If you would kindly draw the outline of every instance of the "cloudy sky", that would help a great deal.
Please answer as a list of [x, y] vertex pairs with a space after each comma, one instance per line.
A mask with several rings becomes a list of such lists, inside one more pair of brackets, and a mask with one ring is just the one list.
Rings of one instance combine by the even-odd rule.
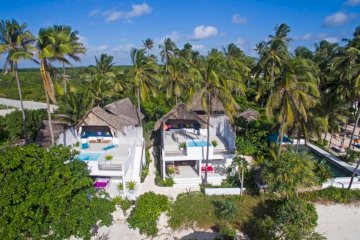
[[[13, 18], [20, 22], [26, 22], [30, 30], [36, 34], [41, 27], [46, 27], [56, 24], [70, 25], [73, 29], [79, 31], [81, 40], [88, 49], [87, 55], [82, 58], [82, 62], [74, 65], [88, 65], [94, 63], [94, 56], [103, 53], [114, 55], [117, 65], [130, 64], [129, 52], [132, 47], [141, 47], [142, 41], [150, 37], [156, 42], [153, 53], [158, 53], [158, 46], [165, 37], [170, 37], [181, 48], [186, 42], [190, 42], [195, 49], [205, 54], [212, 48], [220, 48], [232, 42], [241, 47], [247, 54], [257, 56], [253, 50], [255, 44], [262, 40], [266, 40], [269, 34], [273, 33], [275, 25], [286, 23], [292, 28], [290, 36], [293, 40], [290, 46], [291, 51], [299, 45], [303, 45], [313, 49], [316, 42], [325, 39], [332, 42], [340, 42], [344, 38], [349, 38], [360, 23], [360, 0], [293, 0], [270, 0], [266, 1], [252, 0], [163, 0], [153, 1], [149, 0], [141, 1], [113, 0], [36, 0], [1, 0], [0, 9], [0, 15], [4, 20]], [[22, 66], [32, 66], [29, 62]], [[2, 55], [0, 62], [4, 59]]]

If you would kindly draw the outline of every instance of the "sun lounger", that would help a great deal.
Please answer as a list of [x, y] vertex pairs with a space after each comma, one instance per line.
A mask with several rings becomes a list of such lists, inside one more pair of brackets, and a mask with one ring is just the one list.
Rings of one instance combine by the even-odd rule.
[[112, 145], [107, 146], [101, 149], [105, 150], [109, 150], [114, 148], [118, 146], [116, 144], [112, 144]]
[[97, 189], [103, 189], [107, 188], [110, 182], [110, 178], [98, 178], [95, 180], [94, 187]]
[[345, 153], [346, 151], [344, 147], [334, 146], [331, 148], [337, 152], [341, 153]]
[[81, 146], [82, 149], [88, 149], [89, 148], [89, 144], [87, 143], [82, 143]]
[[[212, 165], [210, 163], [207, 168], [208, 172], [214, 172], [214, 169]], [[201, 169], [202, 172], [205, 172], [206, 170], [206, 165], [204, 164], [202, 164]]]

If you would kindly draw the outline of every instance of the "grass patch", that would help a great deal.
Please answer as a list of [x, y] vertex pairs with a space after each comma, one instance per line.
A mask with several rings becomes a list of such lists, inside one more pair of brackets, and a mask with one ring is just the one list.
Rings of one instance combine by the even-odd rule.
[[299, 196], [305, 200], [313, 202], [326, 204], [331, 203], [337, 203], [346, 204], [359, 203], [360, 201], [360, 190], [350, 190], [331, 187], [327, 188], [315, 191], [301, 193]]
[[260, 208], [259, 206], [263, 204], [268, 200], [266, 196], [253, 196], [249, 195], [237, 196], [207, 196], [199, 192], [192, 192], [190, 193], [186, 193], [179, 195], [171, 207], [168, 214], [170, 218], [169, 221], [169, 226], [175, 230], [178, 229], [191, 227], [194, 224], [201, 228], [208, 228], [223, 224], [221, 218], [220, 220], [217, 213], [216, 203], [220, 201], [228, 201], [232, 203], [236, 212], [234, 219], [229, 222], [231, 226], [240, 228], [251, 218], [256, 214], [260, 214], [259, 209], [261, 214], [265, 214], [268, 210], [267, 208]]

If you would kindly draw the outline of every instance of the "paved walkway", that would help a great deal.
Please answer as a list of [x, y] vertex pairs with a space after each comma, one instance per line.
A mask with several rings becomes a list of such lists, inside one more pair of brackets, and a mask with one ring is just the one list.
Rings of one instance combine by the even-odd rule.
[[[43, 109], [47, 109], [47, 105], [46, 103], [30, 101], [23, 101], [24, 107], [26, 109], [30, 110]], [[4, 98], [0, 98], [0, 105], [3, 105], [19, 109], [21, 105], [19, 100], [8, 99]], [[58, 107], [55, 105], [50, 105], [51, 112], [54, 112]]]
[[167, 196], [170, 198], [174, 199], [181, 193], [187, 192], [190, 191], [199, 191], [199, 188], [184, 188], [164, 187], [160, 187], [155, 184], [155, 180], [156, 172], [154, 161], [153, 148], [151, 148], [150, 150], [149, 148], [151, 158], [152, 160], [150, 164], [149, 165], [149, 173], [144, 182], [140, 184], [139, 185], [137, 192], [138, 196], [145, 193], [146, 192], [152, 191], [158, 194], [162, 194]]

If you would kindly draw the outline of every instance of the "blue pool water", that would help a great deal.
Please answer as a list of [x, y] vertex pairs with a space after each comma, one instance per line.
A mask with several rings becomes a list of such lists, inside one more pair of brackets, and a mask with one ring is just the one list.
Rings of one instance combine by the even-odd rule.
[[[187, 142], [187, 146], [190, 147], [206, 147], [207, 145], [207, 141], [203, 140], [199, 140], [193, 141], [195, 140], [190, 140], [188, 141]], [[211, 144], [208, 145], [211, 146]]]
[[77, 159], [84, 161], [94, 161], [98, 160], [98, 158], [103, 154], [101, 153], [79, 153], [81, 154], [77, 155]]

